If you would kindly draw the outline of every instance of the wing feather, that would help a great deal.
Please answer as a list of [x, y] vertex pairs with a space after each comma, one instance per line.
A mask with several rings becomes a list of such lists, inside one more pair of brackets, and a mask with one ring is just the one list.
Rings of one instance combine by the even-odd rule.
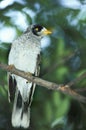
[[[31, 105], [32, 101], [35, 88], [36, 84], [34, 83], [32, 83], [32, 85], [29, 96], [29, 107]], [[34, 75], [37, 76], [39, 76], [40, 70], [40, 55], [38, 55], [37, 60], [35, 73]]]
[[12, 75], [12, 74], [9, 73], [8, 76], [8, 88], [9, 86], [8, 91], [8, 96], [9, 102], [13, 102], [14, 100], [16, 88], [16, 83], [17, 85], [16, 80]]

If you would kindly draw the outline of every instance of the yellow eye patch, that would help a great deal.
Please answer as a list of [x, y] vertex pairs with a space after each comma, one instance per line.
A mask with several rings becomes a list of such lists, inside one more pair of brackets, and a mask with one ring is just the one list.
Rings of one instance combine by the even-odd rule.
[[37, 31], [40, 29], [36, 28], [34, 29]]

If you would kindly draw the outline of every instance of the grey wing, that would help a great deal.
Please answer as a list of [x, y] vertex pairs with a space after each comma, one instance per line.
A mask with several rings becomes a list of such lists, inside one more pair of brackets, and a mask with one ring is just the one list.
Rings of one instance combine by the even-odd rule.
[[13, 102], [14, 100], [16, 88], [16, 83], [17, 85], [16, 80], [14, 77], [11, 73], [8, 73], [8, 96], [9, 102]]
[[[41, 58], [40, 53], [37, 58], [37, 61], [35, 73], [34, 75], [37, 76], [39, 76], [40, 72], [40, 63], [41, 59], [40, 61]], [[29, 106], [30, 106], [32, 101], [35, 88], [36, 84], [34, 83], [33, 82], [31, 89], [29, 97]]]
[[39, 76], [40, 72], [40, 65], [41, 59], [41, 55], [39, 54], [37, 58], [37, 63], [36, 67], [35, 76]]

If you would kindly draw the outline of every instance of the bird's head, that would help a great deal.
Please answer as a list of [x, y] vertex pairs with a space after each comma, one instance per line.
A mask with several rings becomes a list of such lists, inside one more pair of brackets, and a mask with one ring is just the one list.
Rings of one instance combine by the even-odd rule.
[[31, 30], [32, 28], [32, 33], [37, 36], [42, 37], [46, 35], [53, 33], [52, 32], [48, 30], [44, 27], [40, 25], [32, 25]]

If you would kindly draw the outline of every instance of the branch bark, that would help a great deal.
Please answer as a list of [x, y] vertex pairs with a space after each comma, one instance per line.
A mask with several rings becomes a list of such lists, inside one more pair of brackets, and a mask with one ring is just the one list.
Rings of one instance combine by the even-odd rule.
[[29, 73], [22, 71], [18, 69], [13, 66], [8, 65], [1, 63], [0, 64], [0, 68], [8, 72], [10, 72], [14, 74], [24, 78], [28, 80], [29, 81], [36, 83], [38, 85], [45, 87], [45, 88], [54, 90], [59, 91], [63, 93], [71, 96], [77, 100], [82, 102], [85, 103], [86, 102], [86, 98], [83, 96], [79, 94], [70, 88], [70, 86], [74, 84], [79, 81], [81, 81], [79, 80], [85, 77], [86, 77], [86, 73], [81, 75], [81, 76], [74, 80], [74, 83], [72, 80], [72, 82], [67, 84], [67, 85], [62, 84], [58, 84], [44, 80], [40, 78], [30, 75], [29, 74]]

